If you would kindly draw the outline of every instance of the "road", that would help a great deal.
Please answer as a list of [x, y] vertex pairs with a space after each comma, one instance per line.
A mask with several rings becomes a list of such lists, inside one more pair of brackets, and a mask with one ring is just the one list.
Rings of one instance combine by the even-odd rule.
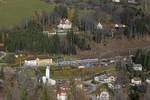
[[117, 40], [113, 39], [115, 40], [110, 40], [105, 46], [101, 44], [97, 44], [93, 43], [91, 46], [91, 50], [83, 51], [78, 51], [76, 56], [74, 57], [79, 58], [101, 58], [99, 59], [104, 58], [108, 58], [116, 56], [120, 56], [121, 54], [121, 56], [128, 55], [130, 50], [131, 52], [132, 53], [133, 53], [132, 51], [135, 51], [136, 49], [149, 48], [150, 48], [150, 38], [149, 36], [147, 40], [147, 38], [129, 40], [130, 39]]
[[89, 94], [95, 91], [96, 91], [96, 85], [91, 83], [92, 80], [87, 80], [89, 81], [84, 81], [83, 83], [88, 86], [87, 93]]
[[124, 53], [129, 53], [127, 54], [132, 53], [139, 49], [150, 49], [150, 45], [149, 45], [145, 47], [143, 47], [129, 48], [128, 48], [125, 50], [110, 50], [106, 52], [99, 54], [99, 57], [102, 58], [108, 58], [106, 57], [110, 58], [109, 55], [112, 56], [112, 54], [115, 56], [119, 56]]
[[7, 54], [8, 53], [1, 51], [3, 52], [0, 52], [2, 55], [1, 57], [0, 55], [0, 60], [4, 58]]

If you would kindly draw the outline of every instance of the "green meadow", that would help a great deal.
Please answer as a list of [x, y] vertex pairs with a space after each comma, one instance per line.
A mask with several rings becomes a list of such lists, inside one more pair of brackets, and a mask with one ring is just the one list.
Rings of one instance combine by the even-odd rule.
[[45, 11], [50, 12], [54, 7], [54, 5], [51, 5], [44, 2], [40, 0], [0, 0], [0, 27], [7, 27], [16, 25], [24, 19], [33, 15], [35, 11]]

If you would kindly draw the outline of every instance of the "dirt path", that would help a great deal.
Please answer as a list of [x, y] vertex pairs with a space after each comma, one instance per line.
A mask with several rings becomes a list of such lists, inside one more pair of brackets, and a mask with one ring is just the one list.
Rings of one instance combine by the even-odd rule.
[[148, 47], [150, 48], [150, 37], [143, 37], [145, 38], [130, 40], [126, 39], [120, 40], [113, 40], [109, 41], [109, 43], [105, 46], [104, 46], [101, 44], [97, 44], [93, 43], [92, 45], [92, 49], [89, 51], [79, 51], [77, 55], [77, 57], [82, 58], [91, 58], [95, 57], [99, 58], [110, 57], [122, 55], [125, 55], [129, 53], [130, 50], [131, 52], [136, 50], [136, 49]]

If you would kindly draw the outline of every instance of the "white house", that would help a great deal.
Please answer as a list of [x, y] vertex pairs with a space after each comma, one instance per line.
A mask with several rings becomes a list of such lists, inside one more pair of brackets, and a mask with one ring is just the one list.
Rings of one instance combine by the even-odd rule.
[[56, 35], [56, 30], [55, 32], [43, 31], [43, 34], [46, 35], [51, 36], [52, 35]]
[[103, 25], [99, 22], [97, 25], [97, 29], [103, 29]]
[[111, 83], [116, 81], [116, 78], [113, 76], [108, 76], [105, 74], [102, 75], [94, 77], [94, 79], [96, 82], [107, 83]]
[[120, 3], [119, 2], [121, 1], [119, 0], [112, 0], [112, 2]]
[[64, 18], [65, 19], [61, 19], [59, 23], [60, 24], [56, 26], [60, 29], [71, 29], [72, 28], [72, 24], [68, 19]]
[[99, 100], [109, 100], [110, 97], [108, 92], [106, 91], [104, 91], [100, 93]]
[[26, 59], [24, 62], [24, 65], [27, 66], [37, 66], [38, 64], [37, 65], [37, 60], [34, 58], [28, 58], [30, 59]]
[[146, 83], [150, 84], [150, 76], [149, 78], [146, 78], [145, 82], [146, 80]]
[[42, 77], [42, 80], [44, 84], [46, 84], [55, 85], [56, 83], [56, 81], [50, 78], [50, 67], [48, 65], [46, 68], [46, 72], [45, 73], [46, 75]]
[[142, 84], [142, 80], [139, 78], [135, 78], [131, 79], [132, 86], [133, 85], [141, 85]]
[[111, 83], [116, 81], [116, 78], [114, 76], [110, 76], [106, 79], [103, 80], [107, 83]]
[[101, 74], [103, 75], [95, 76], [94, 79], [96, 82], [106, 83], [106, 81], [105, 80], [109, 77], [105, 74]]
[[108, 83], [108, 87], [111, 89], [114, 89], [114, 85], [110, 83]]
[[121, 85], [117, 84], [108, 83], [108, 87], [111, 89], [120, 89], [121, 87]]
[[115, 62], [115, 60], [110, 60], [110, 64], [114, 64]]
[[78, 69], [84, 69], [86, 67], [84, 66], [78, 66]]
[[142, 71], [142, 65], [140, 64], [133, 64], [133, 70], [138, 71]]
[[121, 24], [115, 24], [115, 28], [125, 28], [126, 26], [127, 25]]
[[139, 3], [135, 0], [128, 0], [128, 3], [135, 4]]

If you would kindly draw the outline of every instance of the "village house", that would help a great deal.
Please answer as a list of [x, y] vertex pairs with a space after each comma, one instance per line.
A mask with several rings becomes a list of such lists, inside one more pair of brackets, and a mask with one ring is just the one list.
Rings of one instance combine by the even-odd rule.
[[0, 88], [4, 88], [4, 82], [1, 78], [0, 81]]
[[115, 24], [114, 26], [116, 29], [121, 28], [125, 28], [127, 26], [123, 24]]
[[102, 75], [94, 77], [94, 79], [96, 82], [105, 83], [112, 83], [116, 81], [116, 78], [113, 76], [109, 76], [106, 74], [102, 74]]
[[99, 22], [97, 25], [97, 29], [103, 29], [103, 25]]
[[4, 48], [4, 44], [2, 43], [0, 43], [0, 51], [4, 51], [5, 49]]
[[111, 83], [116, 81], [116, 78], [114, 76], [110, 76], [106, 79], [105, 80], [106, 83]]
[[54, 35], [56, 35], [56, 32], [43, 31], [43, 34], [49, 36], [47, 37]]
[[108, 83], [108, 87], [111, 89], [120, 89], [121, 87], [121, 85], [119, 84], [112, 83]]
[[57, 89], [57, 100], [67, 100], [67, 93], [69, 89], [69, 84], [67, 83], [62, 83], [64, 84], [60, 84]]
[[46, 56], [43, 56], [39, 57], [35, 58], [37, 57], [31, 57], [27, 58], [24, 62], [24, 66], [42, 66], [51, 65], [53, 63], [51, 58], [50, 58]]
[[96, 82], [105, 83], [105, 79], [107, 79], [109, 77], [105, 74], [101, 74], [103, 75], [95, 76], [94, 79]]
[[112, 0], [112, 2], [120, 3], [119, 2], [121, 1], [119, 0]]
[[[125, 2], [128, 2], [130, 4], [138, 4], [137, 0], [126, 0]], [[122, 0], [112, 0], [112, 2], [117, 3], [124, 2]]]
[[142, 71], [142, 65], [140, 64], [133, 64], [133, 70], [136, 71]]
[[39, 57], [36, 59], [37, 61], [38, 66], [42, 66], [51, 65], [53, 62], [54, 61], [50, 58], [46, 56], [42, 56], [44, 57]]
[[150, 77], [148, 77], [147, 79], [146, 77], [146, 81], [145, 79], [146, 83], [150, 84]]
[[69, 19], [64, 18], [60, 20], [59, 25], [57, 25], [57, 28], [60, 29], [65, 29], [63, 30], [67, 29], [71, 29], [72, 28], [72, 24], [69, 20]]
[[82, 79], [75, 79], [75, 82], [76, 88], [81, 89], [83, 89], [83, 84], [81, 80]]
[[65, 91], [61, 91], [57, 93], [57, 100], [67, 100], [67, 93]]
[[24, 66], [37, 66], [37, 62], [36, 58], [32, 57], [28, 58], [24, 61]]
[[99, 100], [109, 100], [110, 97], [108, 92], [106, 91], [104, 91], [100, 93]]
[[84, 69], [86, 67], [84, 66], [78, 66], [78, 69]]
[[128, 0], [128, 3], [133, 4], [138, 4], [137, 0]]
[[131, 84], [134, 85], [141, 85], [142, 84], [142, 80], [140, 78], [134, 77], [136, 78], [131, 79]]

